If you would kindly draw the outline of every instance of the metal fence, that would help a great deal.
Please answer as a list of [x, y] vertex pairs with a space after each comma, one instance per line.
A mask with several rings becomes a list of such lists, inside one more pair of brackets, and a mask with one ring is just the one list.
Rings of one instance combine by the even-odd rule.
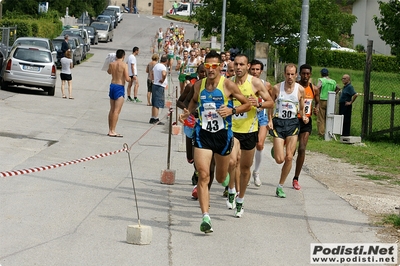
[[387, 140], [395, 142], [399, 142], [400, 136], [400, 73], [393, 73], [373, 72], [373, 65], [374, 63], [372, 58], [373, 42], [369, 40], [367, 50], [367, 55], [365, 73], [363, 101], [362, 131], [361, 134], [362, 137], [374, 140]]

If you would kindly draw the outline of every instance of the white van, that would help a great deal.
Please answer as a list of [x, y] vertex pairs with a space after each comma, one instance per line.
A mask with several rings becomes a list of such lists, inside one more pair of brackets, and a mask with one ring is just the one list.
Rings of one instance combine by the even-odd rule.
[[119, 6], [109, 6], [105, 9], [111, 9], [116, 11], [118, 19], [118, 23], [122, 21], [122, 16], [123, 12], [122, 14], [121, 9]]

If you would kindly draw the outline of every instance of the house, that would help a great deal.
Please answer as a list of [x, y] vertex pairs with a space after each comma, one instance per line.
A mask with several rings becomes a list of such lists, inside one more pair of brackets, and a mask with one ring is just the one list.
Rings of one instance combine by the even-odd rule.
[[[352, 33], [354, 37], [354, 47], [359, 44], [363, 45], [367, 50], [367, 44], [368, 40], [373, 40], [373, 51], [377, 54], [391, 55], [391, 49], [380, 37], [374, 22], [373, 20], [373, 16], [380, 16], [379, 4], [377, 0], [356, 0], [353, 5], [352, 10], [352, 14], [357, 17], [357, 22], [353, 24], [352, 29]], [[388, 2], [388, 0], [381, 0], [384, 2]]]

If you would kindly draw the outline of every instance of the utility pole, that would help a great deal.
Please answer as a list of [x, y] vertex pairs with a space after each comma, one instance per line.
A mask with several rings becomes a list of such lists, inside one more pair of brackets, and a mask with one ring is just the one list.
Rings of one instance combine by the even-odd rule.
[[298, 67], [306, 63], [307, 42], [308, 40], [308, 31], [309, 11], [309, 0], [303, 0], [302, 7], [301, 21], [300, 38], [299, 50], [298, 63]]
[[222, 17], [221, 36], [221, 51], [219, 52], [223, 52], [225, 48], [224, 49], [225, 35], [225, 28], [226, 12], [226, 0], [223, 0], [223, 4]]

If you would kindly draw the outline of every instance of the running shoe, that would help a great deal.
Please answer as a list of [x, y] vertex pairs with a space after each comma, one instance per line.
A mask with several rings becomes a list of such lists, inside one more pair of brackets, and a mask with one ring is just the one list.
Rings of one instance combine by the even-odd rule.
[[244, 212], [243, 203], [240, 203], [236, 202], [235, 217], [237, 218], [241, 218]]
[[280, 198], [286, 198], [286, 194], [284, 193], [283, 188], [279, 187], [277, 187], [276, 191], [276, 195]]
[[228, 187], [226, 186], [223, 193], [223, 197], [228, 197], [228, 193], [229, 195], [228, 191]]
[[192, 181], [192, 185], [197, 185], [198, 179], [198, 172], [196, 171], [195, 170], [192, 176], [192, 180], [191, 178]]
[[198, 185], [195, 185], [192, 191], [192, 199], [197, 200], [198, 199], [197, 186]]
[[128, 103], [129, 102], [134, 102], [134, 101], [129, 95], [127, 98]]
[[224, 187], [228, 186], [230, 180], [230, 176], [229, 173], [228, 173], [225, 179], [225, 181], [224, 181], [220, 184]]
[[133, 100], [133, 101], [137, 103], [141, 103], [142, 101], [137, 98]]
[[236, 203], [235, 199], [236, 197], [236, 193], [229, 193], [228, 197], [226, 201], [226, 202], [228, 209], [234, 209], [236, 207]]
[[298, 180], [293, 180], [292, 184], [294, 189], [296, 190], [300, 190], [301, 188], [301, 187], [298, 182]]
[[212, 233], [213, 231], [211, 223], [211, 220], [209, 216], [208, 215], [204, 215], [206, 216], [203, 216], [202, 222], [200, 226], [200, 230], [205, 233]]
[[254, 184], [256, 187], [260, 187], [262, 183], [261, 182], [259, 175], [259, 172], [257, 172], [253, 171], [253, 174]]

